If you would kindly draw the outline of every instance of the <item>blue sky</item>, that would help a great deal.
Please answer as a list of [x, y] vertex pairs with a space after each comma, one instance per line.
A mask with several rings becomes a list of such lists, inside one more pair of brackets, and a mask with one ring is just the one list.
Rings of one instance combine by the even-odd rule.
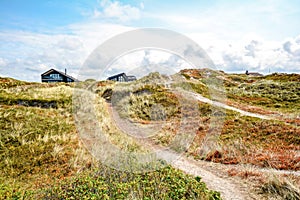
[[[169, 0], [163, 1], [145, 0], [141, 1], [135, 0], [118, 1], [104, 0], [76, 0], [72, 1], [64, 0], [0, 0], [0, 76], [8, 76], [23, 80], [34, 81], [40, 81], [40, 74], [50, 68], [56, 68], [60, 70], [67, 68], [70, 74], [76, 76], [81, 66], [90, 53], [99, 45], [113, 36], [129, 30], [146, 27], [164, 28], [176, 31], [189, 37], [198, 43], [208, 54], [219, 69], [231, 72], [242, 72], [246, 69], [263, 73], [274, 72], [300, 72], [300, 2], [296, 0], [263, 0], [241, 1], [235, 0], [189, 1]], [[151, 51], [128, 56], [118, 62], [122, 66], [131, 65], [138, 66], [142, 63], [166, 63], [166, 61], [179, 62], [175, 59], [171, 59], [164, 54], [160, 59], [158, 54], [154, 52], [152, 57]], [[174, 66], [179, 63], [169, 63]]]

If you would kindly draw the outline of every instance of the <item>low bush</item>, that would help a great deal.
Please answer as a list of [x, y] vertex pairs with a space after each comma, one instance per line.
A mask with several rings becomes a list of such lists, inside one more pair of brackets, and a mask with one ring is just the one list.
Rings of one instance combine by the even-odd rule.
[[103, 168], [88, 174], [83, 174], [65, 181], [40, 193], [40, 198], [55, 199], [199, 199], [220, 200], [220, 193], [212, 191], [207, 189], [205, 184], [202, 182], [200, 177], [194, 178], [168, 166], [163, 169], [143, 174], [135, 174], [131, 172], [124, 172], [118, 171], [105, 167]]

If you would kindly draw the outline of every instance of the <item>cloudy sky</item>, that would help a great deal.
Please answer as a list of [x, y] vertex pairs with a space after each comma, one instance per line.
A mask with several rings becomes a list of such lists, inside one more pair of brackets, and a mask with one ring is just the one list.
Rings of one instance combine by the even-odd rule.
[[[110, 38], [123, 32], [140, 28], [147, 28], [151, 27], [169, 29], [185, 35], [199, 44], [207, 53], [218, 69], [230, 72], [258, 71], [262, 73], [277, 72], [293, 72], [300, 73], [300, 2], [296, 0], [213, 0], [209, 1], [199, 0], [182, 1], [178, 0], [166, 0], [162, 1], [154, 0], [126, 0], [122, 1], [100, 0], [0, 0], [0, 76], [6, 76], [29, 81], [40, 81], [40, 74], [51, 68], [61, 70], [68, 69], [68, 73], [76, 77], [81, 66], [94, 49]], [[136, 67], [150, 65], [179, 65], [186, 66], [181, 60], [170, 54], [147, 50], [124, 56], [113, 65], [132, 66]]]

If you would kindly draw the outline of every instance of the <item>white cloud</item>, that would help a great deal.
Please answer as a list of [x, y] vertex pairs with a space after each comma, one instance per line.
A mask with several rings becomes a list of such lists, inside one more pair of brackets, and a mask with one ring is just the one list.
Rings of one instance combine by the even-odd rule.
[[91, 22], [93, 23], [79, 23], [70, 25], [62, 29], [66, 32], [70, 32], [70, 34], [51, 34], [37, 33], [25, 31], [0, 31], [0, 45], [6, 48], [0, 48], [0, 73], [3, 75], [13, 77], [19, 79], [31, 81], [40, 81], [40, 74], [51, 68], [55, 68], [59, 70], [63, 70], [67, 68], [69, 73], [75, 77], [77, 77], [77, 73], [84, 62], [92, 51], [103, 42], [115, 35], [133, 29], [130, 27], [112, 24]]
[[299, 41], [300, 36], [294, 39], [292, 38], [286, 41], [283, 45], [283, 50], [284, 50], [290, 55], [296, 58], [300, 58], [300, 39]]
[[64, 38], [57, 42], [56, 46], [62, 49], [73, 51], [75, 51], [82, 48], [83, 46], [83, 44], [81, 40], [77, 37], [64, 37]]
[[133, 74], [139, 78], [144, 76], [152, 72], [159, 72], [162, 74], [166, 74], [170, 75], [176, 73], [180, 70], [186, 68], [191, 68], [191, 66], [184, 60], [178, 56], [174, 54], [165, 51], [153, 49], [143, 49], [145, 50], [140, 50], [128, 53], [129, 54], [124, 55], [115, 61], [110, 67], [104, 75], [105, 77], [110, 76], [114, 74], [124, 72], [128, 74]]
[[[26, 32], [0, 32], [0, 39], [8, 48], [5, 52], [0, 50], [0, 73], [3, 75], [30, 81], [40, 81], [40, 74], [50, 68], [56, 68], [60, 70], [67, 68], [69, 73], [76, 77], [81, 66], [87, 58], [87, 57], [98, 45], [117, 34], [133, 29], [134, 28], [124, 26], [109, 24], [89, 23], [84, 24], [74, 24], [65, 28], [73, 34], [71, 35], [63, 34], [53, 35], [41, 34]], [[188, 35], [203, 47], [216, 65], [218, 69], [230, 72], [243, 72], [247, 69], [251, 71], [258, 71], [263, 73], [274, 72], [300, 72], [300, 36], [279, 41], [270, 41], [258, 36], [254, 34], [249, 34], [239, 40], [234, 41], [217, 39], [214, 34], [198, 34], [194, 34]], [[152, 51], [140, 51], [128, 54], [118, 59], [104, 77], [100, 77], [96, 74], [98, 78], [104, 78], [109, 75], [123, 71], [128, 73], [135, 74], [139, 68], [141, 73], [153, 71], [158, 71], [163, 72], [167, 70], [176, 72], [184, 68], [192, 68], [189, 64], [180, 58], [167, 52], [150, 50]], [[95, 58], [95, 63], [100, 58]], [[91, 74], [95, 75], [93, 70]]]
[[236, 41], [229, 45], [219, 45], [215, 43], [208, 48], [207, 47], [207, 51], [219, 69], [227, 71], [238, 72], [242, 72], [247, 69], [264, 73], [273, 72], [300, 72], [300, 46], [297, 42], [297, 38], [293, 38], [282, 42], [278, 42], [263, 40], [258, 40], [254, 39], [248, 42], [244, 41]]
[[88, 23], [78, 23], [70, 25], [65, 28], [70, 31], [79, 38], [82, 43], [84, 47], [89, 53], [102, 43], [107, 40], [115, 36], [116, 35], [126, 31], [133, 30], [133, 28], [131, 27], [120, 25], [108, 23], [103, 23], [92, 22]]
[[254, 53], [258, 50], [257, 48], [259, 44], [259, 42], [255, 40], [252, 40], [250, 44], [246, 45], [245, 48], [247, 51], [248, 52], [244, 55], [248, 56], [255, 57], [256, 54]]
[[[22, 31], [0, 31], [0, 46], [6, 48], [0, 48], [0, 70], [9, 76], [32, 81], [39, 81], [41, 73], [49, 68], [57, 68], [61, 70], [68, 68], [70, 73], [77, 72], [91, 52], [105, 41], [120, 33], [134, 29], [135, 28], [123, 25], [132, 20], [145, 20], [164, 24], [169, 28], [187, 35], [203, 47], [220, 70], [242, 72], [247, 69], [255, 71], [266, 72], [271, 68], [271, 72], [279, 71], [294, 72], [300, 72], [300, 36], [294, 38], [282, 39], [282, 35], [289, 36], [294, 34], [289, 32], [281, 18], [288, 13], [292, 13], [294, 8], [283, 8], [281, 0], [247, 2], [234, 7], [235, 3], [217, 4], [195, 12], [183, 14], [174, 10], [157, 12], [147, 13], [142, 2], [135, 6], [123, 3], [120, 1], [102, 0], [92, 13], [94, 18], [88, 22], [71, 24], [58, 30], [52, 30], [52, 34], [37, 33]], [[173, 55], [155, 51], [146, 52], [142, 51], [122, 57], [116, 61], [109, 73], [114, 73], [126, 69], [128, 73], [142, 67], [150, 66], [149, 70], [161, 70], [169, 67], [176, 70], [190, 67], [185, 61]], [[264, 17], [268, 20], [260, 20]]]
[[71, 35], [54, 34], [52, 35], [20, 31], [8, 31], [6, 32], [0, 32], [0, 39], [6, 47], [5, 51], [0, 50], [0, 54], [4, 57], [6, 65], [6, 70], [1, 64], [1, 71], [7, 76], [30, 81], [39, 81], [41, 73], [51, 68], [56, 68], [61, 70], [65, 68], [69, 68], [78, 69], [89, 52], [85, 50], [79, 39]]
[[[2, 46], [6, 47], [5, 51], [0, 49], [0, 74], [24, 80], [33, 81], [40, 81], [40, 74], [50, 68], [56, 68], [60, 70], [67, 68], [70, 74], [77, 77], [77, 73], [89, 54], [100, 44], [113, 36], [133, 29], [132, 27], [111, 24], [97, 23], [88, 23], [72, 24], [65, 29], [73, 34], [60, 34], [54, 35], [40, 34], [21, 31], [0, 32], [0, 39]], [[227, 40], [221, 39], [214, 34], [204, 33], [195, 33], [186, 35], [197, 42], [208, 54], [219, 69], [230, 72], [243, 72], [247, 69], [251, 71], [258, 71], [263, 73], [274, 72], [300, 72], [300, 36], [293, 38], [289, 38], [282, 41], [273, 41], [264, 39], [257, 34], [250, 33], [246, 35], [238, 40]], [[171, 69], [177, 71], [183, 68], [192, 68], [185, 61], [171, 54], [160, 51], [141, 51], [126, 55], [117, 60], [105, 76], [120, 72], [129, 72], [134, 74], [136, 69], [143, 68], [145, 73], [145, 66], [151, 67], [146, 70], [163, 72], [166, 69]]]
[[187, 9], [183, 8], [179, 8], [175, 11], [171, 9], [169, 10], [157, 11], [160, 13], [147, 13], [147, 17], [155, 19], [167, 26], [178, 31], [182, 31], [188, 34], [193, 32], [202, 33], [210, 33], [216, 35], [218, 39], [231, 40], [241, 39], [246, 34], [253, 32], [266, 38], [281, 40], [290, 35], [299, 34], [299, 20], [292, 15], [298, 15], [300, 10], [299, 7], [290, 7], [292, 5], [283, 0], [257, 0], [255, 1], [246, 1], [242, 2], [236, 1], [218, 1], [208, 6], [191, 6]]
[[[97, 8], [94, 9], [93, 16], [94, 18], [113, 19], [117, 20], [121, 22], [126, 22], [132, 20], [136, 20], [140, 18], [141, 16], [141, 12], [140, 8], [126, 4], [124, 4], [118, 1], [114, 1], [104, 0], [100, 2], [101, 10]], [[140, 5], [141, 9], [143, 9], [145, 4], [141, 3]]]

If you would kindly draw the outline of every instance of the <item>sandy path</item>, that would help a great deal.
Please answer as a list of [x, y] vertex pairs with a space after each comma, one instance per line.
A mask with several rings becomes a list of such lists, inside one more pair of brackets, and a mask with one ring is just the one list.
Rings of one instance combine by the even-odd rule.
[[[215, 169], [211, 171], [206, 170], [204, 165], [205, 162], [200, 161], [200, 162], [194, 160], [186, 157], [186, 156], [179, 154], [168, 148], [163, 148], [152, 143], [151, 138], [150, 140], [146, 137], [144, 138], [136, 138], [136, 141], [140, 144], [149, 149], [156, 154], [156, 159], [162, 159], [166, 161], [175, 168], [179, 169], [188, 174], [201, 177], [203, 182], [206, 184], [209, 189], [217, 191], [221, 193], [222, 199], [229, 200], [233, 200], [256, 199], [251, 197], [250, 193], [244, 188], [242, 187], [243, 183], [237, 183], [232, 180], [218, 176], [221, 173]], [[126, 119], [121, 118], [111, 104], [108, 104], [108, 109], [111, 114], [116, 125], [123, 131], [134, 131], [129, 134], [132, 136], [138, 135], [137, 130], [139, 129], [136, 127], [140, 125], [131, 122]], [[146, 127], [141, 127], [140, 131], [141, 130], [147, 132]], [[152, 126], [148, 128], [151, 130]]]
[[225, 200], [235, 200], [256, 199], [252, 198], [249, 192], [247, 192], [245, 188], [243, 188], [242, 183], [238, 183], [235, 181], [218, 176], [221, 173], [216, 169], [214, 169], [213, 172], [205, 169], [207, 168], [203, 165], [203, 162], [199, 162], [194, 160], [178, 154], [169, 149], [162, 150], [158, 147], [151, 145], [152, 149], [154, 149], [158, 158], [166, 160], [170, 164], [175, 168], [182, 170], [184, 172], [193, 176], [197, 176], [201, 177], [201, 180], [206, 184], [209, 189], [221, 192], [221, 198]]
[[255, 117], [261, 119], [266, 119], [270, 120], [271, 119], [275, 119], [275, 118], [268, 116], [255, 113], [253, 113], [236, 108], [225, 104], [220, 102], [214, 101], [202, 96], [202, 95], [196, 93], [190, 92], [183, 92], [187, 95], [195, 99], [196, 100], [206, 103], [207, 103], [214, 106], [219, 107], [230, 110], [240, 113], [242, 115], [246, 116]]
[[205, 182], [208, 188], [215, 190], [220, 192], [221, 194], [222, 199], [229, 200], [234, 200], [232, 199], [239, 200], [252, 199], [249, 194], [247, 194], [245, 190], [241, 187], [242, 185], [243, 184], [238, 184], [234, 182], [231, 180], [220, 177], [216, 175], [218, 172], [213, 173], [207, 170], [197, 162], [193, 160], [187, 159], [183, 157], [180, 158], [171, 164], [173, 165], [172, 166], [181, 170], [188, 174], [201, 177], [203, 182]]

